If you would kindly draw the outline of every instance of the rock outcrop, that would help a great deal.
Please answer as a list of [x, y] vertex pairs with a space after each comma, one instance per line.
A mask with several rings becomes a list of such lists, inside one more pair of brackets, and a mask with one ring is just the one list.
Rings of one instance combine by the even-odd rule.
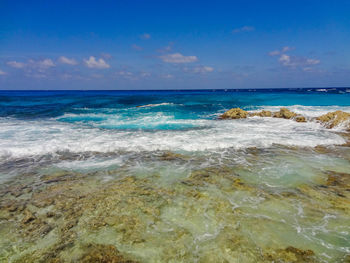
[[253, 116], [252, 117], [254, 116], [265, 117], [272, 117], [272, 113], [271, 111], [267, 111], [263, 110], [260, 112], [255, 112], [249, 113], [249, 116]]
[[296, 117], [298, 115], [295, 113], [290, 111], [289, 109], [285, 108], [281, 108], [280, 111], [276, 112], [273, 113], [273, 117], [278, 118], [291, 119]]
[[293, 119], [297, 122], [306, 122], [306, 118], [304, 116], [298, 115], [300, 116], [297, 116]]
[[350, 130], [350, 113], [345, 112], [341, 111], [336, 111], [334, 112], [330, 112], [316, 118], [317, 121], [322, 123], [325, 127], [329, 128], [333, 128], [340, 125], [345, 125], [348, 130]]
[[233, 108], [227, 111], [218, 118], [223, 119], [236, 119], [247, 118], [248, 116], [248, 112], [243, 110], [239, 108]]
[[243, 110], [239, 108], [233, 108], [227, 111], [218, 118], [223, 119], [238, 119], [257, 116], [262, 117], [272, 117], [277, 118], [292, 119], [298, 122], [306, 122], [306, 118], [305, 117], [293, 112], [286, 108], [281, 108], [280, 111], [276, 112], [267, 111], [263, 110], [260, 112], [248, 112]]

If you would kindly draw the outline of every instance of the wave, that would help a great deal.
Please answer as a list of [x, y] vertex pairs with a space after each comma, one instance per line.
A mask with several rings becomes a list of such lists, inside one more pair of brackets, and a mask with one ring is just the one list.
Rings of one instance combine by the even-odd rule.
[[136, 106], [138, 108], [153, 107], [163, 106], [172, 105], [176, 105], [173, 103], [161, 103], [157, 104], [148, 104], [144, 105]]
[[174, 115], [173, 113], [151, 112], [141, 113], [139, 112], [130, 111], [126, 112], [120, 112], [112, 114], [100, 113], [94, 113], [74, 114], [70, 113], [55, 119], [64, 122], [82, 124], [96, 128], [128, 130], [137, 130], [141, 129], [146, 130], [182, 130], [192, 128], [199, 128], [203, 126], [203, 122], [198, 119], [175, 119]]
[[223, 121], [206, 119], [192, 120], [177, 120], [173, 117], [168, 117], [154, 115], [134, 120], [128, 120], [140, 126], [137, 122], [151, 122], [160, 124], [165, 121], [165, 126], [172, 122], [174, 126], [186, 124], [195, 127], [183, 130], [158, 129], [150, 131], [142, 129], [127, 130], [115, 129], [103, 129], [97, 126], [86, 126], [76, 123], [60, 122], [56, 120], [38, 120], [28, 121], [6, 118], [0, 118], [0, 156], [3, 158], [22, 157], [36, 155], [53, 154], [57, 152], [113, 152], [121, 150], [132, 151], [149, 151], [164, 150], [193, 152], [200, 151], [222, 152], [229, 148], [240, 149], [250, 147], [269, 147], [275, 144], [280, 144], [290, 146], [309, 146], [341, 144], [345, 143], [344, 138], [314, 122], [298, 123], [291, 120], [272, 118], [251, 118], [232, 121], [232, 120]]

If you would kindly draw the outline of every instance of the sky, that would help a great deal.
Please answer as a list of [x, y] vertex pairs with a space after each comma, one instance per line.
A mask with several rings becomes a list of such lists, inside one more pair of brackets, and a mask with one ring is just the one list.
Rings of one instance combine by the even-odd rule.
[[195, 1], [167, 0], [159, 1], [147, 0], [94, 1], [38, 0], [28, 1], [0, 0], [0, 90], [64, 89], [122, 90], [139, 89], [238, 89], [316, 87], [350, 87], [350, 0], [293, 0], [276, 1], [268, 0]]

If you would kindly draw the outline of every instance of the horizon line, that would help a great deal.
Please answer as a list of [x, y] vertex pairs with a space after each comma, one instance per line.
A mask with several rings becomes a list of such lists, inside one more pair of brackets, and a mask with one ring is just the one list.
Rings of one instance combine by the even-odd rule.
[[202, 89], [0, 89], [0, 93], [2, 91], [12, 91], [14, 92], [19, 91], [38, 92], [43, 91], [47, 92], [52, 91], [246, 91], [269, 90], [293, 90], [316, 89], [346, 89], [350, 88], [350, 86], [342, 86], [340, 87], [300, 87], [278, 88], [228, 88], [224, 88], [210, 89], [212, 88]]

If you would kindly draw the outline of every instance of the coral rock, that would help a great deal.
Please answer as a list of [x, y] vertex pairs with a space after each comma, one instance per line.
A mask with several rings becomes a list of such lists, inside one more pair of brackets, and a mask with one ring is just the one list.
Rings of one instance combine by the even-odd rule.
[[350, 129], [350, 113], [345, 112], [341, 111], [337, 111], [333, 112], [330, 112], [316, 118], [317, 120], [318, 121], [324, 124], [324, 126], [328, 128], [332, 128], [342, 124], [346, 125], [347, 129]]
[[124, 258], [117, 249], [117, 248], [112, 245], [89, 245], [87, 248], [88, 252], [87, 253], [83, 255], [79, 262], [90, 263], [90, 262], [111, 263], [132, 263], [137, 261], [132, 261]]
[[292, 112], [288, 109], [286, 108], [281, 108], [279, 112], [275, 112], [273, 115], [273, 117], [278, 118], [291, 119], [296, 117], [297, 115], [296, 113]]
[[227, 111], [219, 117], [221, 118], [219, 119], [234, 119], [247, 118], [248, 114], [248, 112], [243, 110], [239, 108], [233, 108]]
[[296, 122], [306, 122], [306, 118], [303, 116], [296, 116], [295, 119]]
[[257, 112], [249, 113], [249, 116], [253, 116], [266, 117], [272, 117], [272, 113], [273, 112], [269, 111], [262, 110], [261, 112]]

